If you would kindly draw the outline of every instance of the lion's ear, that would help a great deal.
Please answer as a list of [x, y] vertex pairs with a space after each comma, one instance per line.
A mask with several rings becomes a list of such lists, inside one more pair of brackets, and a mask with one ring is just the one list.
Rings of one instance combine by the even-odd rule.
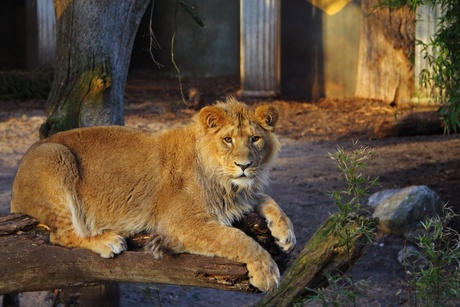
[[214, 106], [207, 106], [200, 110], [199, 117], [200, 122], [205, 129], [212, 128], [223, 124], [225, 117], [225, 112], [219, 108]]
[[271, 131], [274, 129], [279, 117], [279, 113], [277, 108], [275, 106], [269, 105], [263, 105], [256, 108], [255, 113], [256, 117], [259, 121], [259, 122], [264, 129]]

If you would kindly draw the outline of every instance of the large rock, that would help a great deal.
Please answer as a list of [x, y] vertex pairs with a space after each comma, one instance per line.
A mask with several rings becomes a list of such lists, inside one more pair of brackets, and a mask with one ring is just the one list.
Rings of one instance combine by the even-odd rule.
[[438, 194], [426, 186], [411, 186], [403, 189], [383, 190], [372, 195], [369, 199], [368, 205], [375, 208], [373, 216], [379, 218], [379, 229], [385, 233], [390, 233], [406, 237], [413, 237], [421, 226], [421, 222], [436, 215], [441, 215], [443, 211], [443, 205]]

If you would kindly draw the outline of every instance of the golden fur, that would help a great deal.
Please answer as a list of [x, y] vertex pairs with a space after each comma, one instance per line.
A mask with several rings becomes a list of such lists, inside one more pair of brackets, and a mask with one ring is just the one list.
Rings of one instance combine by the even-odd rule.
[[282, 249], [290, 251], [296, 242], [291, 222], [273, 199], [262, 193], [273, 161], [281, 147], [273, 132], [279, 114], [275, 107], [266, 105], [252, 109], [230, 97], [225, 102], [203, 108], [187, 126], [158, 133], [151, 133], [131, 128], [117, 126], [81, 128], [59, 133], [32, 146], [22, 159], [12, 187], [11, 211], [29, 214], [49, 226], [51, 242], [64, 246], [86, 248], [108, 258], [126, 249], [125, 237], [144, 231], [155, 234], [147, 249], [157, 258], [165, 248], [174, 252], [186, 252], [214, 256], [220, 256], [247, 263], [251, 284], [262, 290], [271, 290], [277, 285], [279, 278], [278, 268], [268, 253], [252, 239], [230, 225], [245, 213], [255, 210], [265, 217], [273, 235]]

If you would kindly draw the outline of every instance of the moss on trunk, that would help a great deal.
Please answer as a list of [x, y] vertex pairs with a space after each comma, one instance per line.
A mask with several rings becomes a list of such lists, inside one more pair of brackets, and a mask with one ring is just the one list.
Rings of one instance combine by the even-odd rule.
[[361, 219], [359, 223], [353, 220], [346, 221], [343, 229], [352, 233], [357, 233], [357, 235], [351, 237], [348, 245], [352, 247], [348, 251], [343, 245], [343, 239], [340, 234], [335, 234], [332, 230], [335, 219], [329, 218], [323, 225], [311, 238], [292, 265], [287, 271], [283, 277], [278, 288], [273, 292], [266, 295], [257, 303], [254, 306], [258, 307], [263, 306], [291, 306], [296, 300], [309, 293], [308, 288], [313, 289], [327, 286], [327, 280], [325, 272], [332, 274], [342, 274], [351, 268], [358, 260], [362, 255], [367, 239], [363, 233], [355, 230], [365, 223], [367, 228], [376, 230], [377, 224], [374, 219], [361, 217], [356, 218]]
[[40, 127], [40, 137], [45, 138], [58, 132], [74, 128], [97, 125], [124, 125], [123, 105], [124, 91], [133, 42], [141, 19], [150, 0], [114, 1], [107, 0], [89, 1], [55, 0], [56, 14], [57, 43], [54, 81], [48, 99], [47, 115], [49, 119]]

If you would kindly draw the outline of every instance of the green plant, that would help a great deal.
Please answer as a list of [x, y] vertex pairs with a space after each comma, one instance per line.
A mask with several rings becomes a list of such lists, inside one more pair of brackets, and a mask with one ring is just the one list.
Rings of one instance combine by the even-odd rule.
[[[377, 184], [377, 179], [371, 179], [363, 174], [366, 163], [374, 154], [374, 150], [361, 146], [357, 147], [357, 142], [354, 142], [352, 151], [348, 153], [342, 148], [338, 147], [335, 154], [330, 156], [335, 162], [344, 180], [346, 185], [345, 189], [338, 191], [334, 191], [331, 195], [339, 211], [331, 215], [332, 223], [334, 226], [330, 231], [340, 238], [338, 248], [343, 248], [347, 254], [350, 268], [346, 275], [338, 274], [325, 274], [327, 278], [329, 286], [327, 289], [308, 289], [313, 294], [307, 299], [300, 304], [307, 304], [311, 302], [318, 302], [326, 306], [342, 306], [350, 303], [356, 307], [358, 297], [364, 297], [368, 282], [367, 280], [354, 281], [353, 276], [351, 255], [354, 247], [352, 243], [354, 238], [358, 236], [365, 236], [370, 243], [375, 229], [375, 224], [368, 218], [363, 215], [362, 201], [368, 194], [369, 189]], [[350, 221], [354, 227], [350, 228]]]
[[368, 194], [368, 190], [377, 184], [377, 178], [372, 180], [363, 174], [367, 161], [374, 155], [374, 150], [363, 146], [357, 146], [357, 142], [355, 141], [351, 152], [347, 153], [343, 148], [339, 147], [334, 155], [330, 154], [330, 156], [335, 162], [346, 185], [346, 189], [339, 191], [333, 191], [331, 194], [335, 204], [339, 210], [337, 216], [338, 219], [345, 219], [350, 216], [356, 214], [361, 213], [362, 209], [362, 201]]
[[422, 46], [422, 52], [428, 63], [430, 68], [422, 71], [420, 77], [420, 84], [424, 87], [430, 90], [433, 100], [439, 104], [439, 111], [444, 119], [446, 132], [452, 131], [457, 132], [457, 129], [460, 125], [460, 46], [460, 2], [457, 0], [385, 0], [375, 8], [384, 6], [393, 9], [399, 9], [407, 5], [411, 10], [415, 10], [419, 6], [426, 5], [432, 8], [439, 8], [443, 13], [442, 17], [438, 18], [436, 26], [436, 32], [428, 44], [418, 40], [416, 43]]
[[408, 274], [410, 290], [415, 294], [416, 301], [414, 305], [419, 306], [454, 306], [456, 302], [460, 302], [460, 234], [448, 225], [457, 215], [449, 208], [444, 208], [444, 216], [436, 216], [422, 223], [422, 232], [416, 239], [416, 243], [421, 252], [414, 254], [415, 260], [409, 265]]
[[329, 285], [328, 289], [310, 289], [313, 293], [307, 300], [300, 304], [300, 306], [314, 302], [322, 304], [324, 306], [345, 306], [350, 304], [350, 303], [356, 306], [357, 300], [361, 297], [365, 297], [368, 286], [369, 280], [364, 280], [354, 281], [351, 276], [346, 276], [326, 274]]

